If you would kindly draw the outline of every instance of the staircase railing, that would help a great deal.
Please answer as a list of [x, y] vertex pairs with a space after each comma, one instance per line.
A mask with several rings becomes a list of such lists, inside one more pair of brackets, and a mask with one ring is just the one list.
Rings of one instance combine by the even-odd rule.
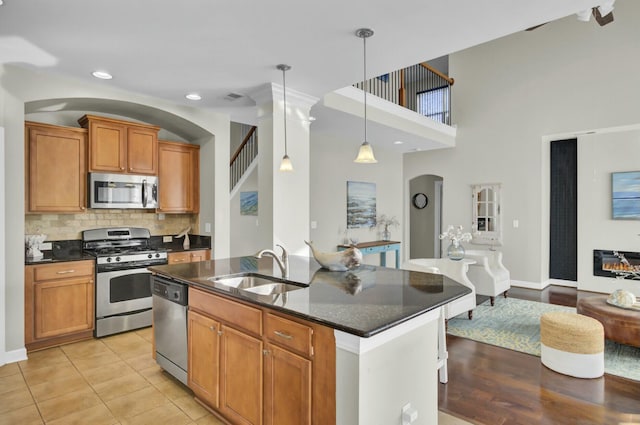
[[258, 140], [256, 126], [252, 126], [243, 140], [232, 156], [230, 162], [230, 190], [232, 190], [244, 174], [258, 154]]
[[[368, 92], [379, 97], [448, 125], [451, 125], [451, 87], [454, 83], [454, 80], [425, 62], [370, 79], [367, 83]], [[360, 89], [364, 89], [364, 82], [360, 82], [353, 85]]]

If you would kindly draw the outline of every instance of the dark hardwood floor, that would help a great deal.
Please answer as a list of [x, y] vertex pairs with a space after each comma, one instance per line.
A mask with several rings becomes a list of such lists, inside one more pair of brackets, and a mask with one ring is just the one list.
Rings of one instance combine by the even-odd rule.
[[[448, 361], [449, 383], [439, 385], [439, 408], [443, 411], [476, 424], [498, 425], [503, 424], [541, 425], [545, 424], [562, 425], [636, 425], [640, 424], [640, 382], [606, 374], [600, 379], [579, 379], [553, 372], [542, 365], [539, 357], [493, 346], [454, 336], [448, 335]], [[595, 294], [564, 287], [551, 286], [542, 291], [517, 288], [509, 289], [510, 297], [544, 302], [575, 307], [578, 298]]]

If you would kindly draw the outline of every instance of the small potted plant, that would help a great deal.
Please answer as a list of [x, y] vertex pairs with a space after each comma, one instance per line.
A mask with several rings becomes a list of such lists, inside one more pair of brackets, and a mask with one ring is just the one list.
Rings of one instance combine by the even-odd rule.
[[383, 214], [376, 218], [376, 225], [381, 231], [381, 236], [382, 240], [387, 241], [391, 240], [390, 227], [398, 227], [400, 223], [394, 216], [388, 216]]

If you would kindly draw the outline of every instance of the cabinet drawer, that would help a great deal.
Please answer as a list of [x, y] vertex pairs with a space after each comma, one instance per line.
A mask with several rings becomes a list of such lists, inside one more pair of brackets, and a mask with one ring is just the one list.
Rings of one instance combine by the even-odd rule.
[[169, 253], [168, 256], [168, 263], [171, 264], [187, 263], [191, 262], [190, 252], [184, 251], [186, 252], [181, 252]]
[[267, 312], [265, 322], [265, 334], [269, 340], [280, 345], [303, 354], [309, 357], [313, 354], [312, 342], [313, 330], [311, 327], [268, 313]]
[[189, 307], [200, 311], [229, 324], [257, 335], [260, 335], [262, 331], [262, 313], [260, 309], [255, 308], [211, 294], [206, 293], [197, 289], [189, 288]]
[[65, 279], [83, 276], [92, 276], [94, 272], [94, 261], [90, 260], [85, 261], [79, 261], [59, 263], [44, 265], [33, 266], [34, 277], [34, 281], [38, 281], [60, 279]]

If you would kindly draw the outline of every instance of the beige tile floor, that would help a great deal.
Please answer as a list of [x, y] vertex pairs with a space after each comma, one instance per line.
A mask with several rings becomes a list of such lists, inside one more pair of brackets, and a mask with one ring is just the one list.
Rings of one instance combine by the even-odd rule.
[[[195, 401], [190, 390], [162, 370], [151, 357], [151, 327], [104, 338], [89, 340], [31, 353], [28, 360], [0, 367], [0, 425], [39, 425], [43, 424], [86, 425], [140, 425], [144, 424], [163, 425], [221, 425], [223, 424]], [[440, 425], [460, 425], [468, 423], [440, 412]]]

